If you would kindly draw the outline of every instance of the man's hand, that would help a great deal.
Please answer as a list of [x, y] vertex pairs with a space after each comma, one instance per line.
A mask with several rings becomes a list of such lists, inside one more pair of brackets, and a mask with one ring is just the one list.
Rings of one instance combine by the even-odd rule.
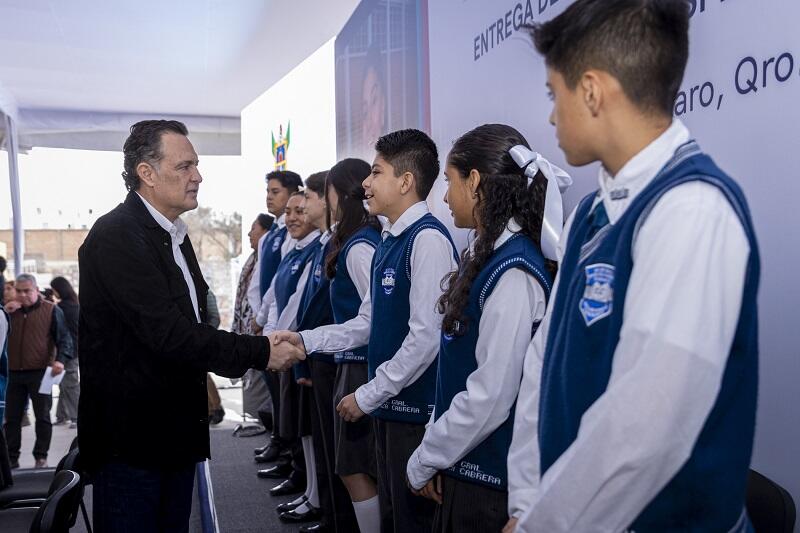
[[502, 531], [502, 533], [514, 533], [518, 520], [517, 518], [511, 518], [504, 527]]
[[8, 302], [5, 306], [5, 310], [8, 314], [12, 314], [13, 313], [20, 308], [22, 304], [15, 300]]
[[301, 335], [297, 332], [287, 331], [277, 331], [273, 333], [274, 337], [274, 344], [279, 344], [283, 342], [287, 342], [292, 344], [303, 351], [305, 354], [305, 346], [302, 339]]
[[336, 409], [342, 419], [348, 422], [355, 422], [365, 415], [365, 414], [358, 405], [355, 398], [355, 393], [351, 393], [343, 398], [339, 403]]
[[437, 474], [430, 480], [428, 482], [417, 494], [432, 500], [441, 505], [442, 503], [442, 479], [441, 474]]
[[54, 361], [52, 365], [52, 369], [51, 374], [54, 377], [60, 374], [64, 371], [64, 364], [59, 361]]
[[268, 364], [268, 369], [272, 371], [286, 371], [290, 369], [292, 365], [306, 358], [305, 350], [302, 346], [302, 342], [300, 342], [300, 348], [291, 342], [283, 342], [277, 337], [278, 333], [272, 333], [268, 335], [271, 345], [270, 354]]

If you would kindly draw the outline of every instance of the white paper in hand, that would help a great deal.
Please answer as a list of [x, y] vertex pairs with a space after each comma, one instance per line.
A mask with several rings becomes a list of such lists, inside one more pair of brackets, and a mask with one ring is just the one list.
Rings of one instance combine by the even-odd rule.
[[52, 394], [52, 386], [60, 384], [64, 377], [66, 371], [63, 371], [56, 376], [52, 376], [52, 366], [50, 366], [45, 370], [38, 393], [48, 395]]

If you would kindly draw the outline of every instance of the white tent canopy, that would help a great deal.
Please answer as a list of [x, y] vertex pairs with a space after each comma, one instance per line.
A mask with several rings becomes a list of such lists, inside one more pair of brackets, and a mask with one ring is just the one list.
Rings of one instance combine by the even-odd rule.
[[[53, 0], [1, 0], [0, 13], [0, 113], [6, 117], [0, 122], [0, 147], [9, 151], [16, 243], [22, 241], [18, 192], [15, 146], [24, 151], [36, 146], [120, 151], [131, 124], [146, 118], [174, 118], [185, 122], [200, 155], [231, 155], [240, 153], [240, 111], [337, 33], [358, 4], [358, 0], [317, 1], [307, 0], [207, 0], [203, 3], [190, 0], [119, 2], [80, 0], [59, 3]], [[15, 263], [21, 266], [22, 252], [15, 244]]]

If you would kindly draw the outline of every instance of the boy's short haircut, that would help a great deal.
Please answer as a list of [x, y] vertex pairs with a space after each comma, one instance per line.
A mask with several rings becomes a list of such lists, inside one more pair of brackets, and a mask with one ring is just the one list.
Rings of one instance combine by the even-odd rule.
[[326, 170], [321, 172], [317, 172], [312, 174], [306, 179], [305, 183], [306, 189], [310, 190], [317, 194], [318, 196], [323, 197], [325, 193], [325, 185], [328, 172]]
[[266, 175], [265, 180], [268, 184], [270, 180], [277, 179], [283, 187], [287, 189], [290, 192], [295, 192], [301, 190], [303, 183], [301, 177], [296, 173], [291, 171], [287, 171], [274, 171], [270, 172]]
[[674, 103], [682, 81], [688, 57], [689, 4], [687, 0], [577, 0], [561, 14], [546, 23], [530, 25], [529, 29], [536, 49], [543, 55], [548, 66], [562, 75], [570, 89], [574, 89], [582, 74], [591, 69], [606, 71], [619, 81], [627, 97], [642, 110], [672, 115]]
[[432, 139], [423, 132], [415, 129], [406, 129], [393, 132], [383, 136], [378, 140], [375, 146], [376, 152], [394, 168], [395, 175], [397, 178], [408, 171], [415, 176], [416, 191], [421, 200], [425, 200], [430, 192], [439, 174], [438, 150]]

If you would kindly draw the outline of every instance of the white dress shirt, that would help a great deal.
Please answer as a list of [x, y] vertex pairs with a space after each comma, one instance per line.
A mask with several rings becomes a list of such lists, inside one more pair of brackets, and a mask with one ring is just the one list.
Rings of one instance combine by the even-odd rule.
[[155, 220], [163, 229], [169, 233], [171, 240], [171, 246], [174, 260], [181, 271], [189, 291], [190, 297], [197, 321], [200, 322], [197, 292], [185, 258], [180, 248], [188, 232], [188, 226], [178, 217], [173, 223], [157, 210], [137, 192], [137, 194], [144, 204], [148, 211]]
[[[261, 311], [267, 311], [267, 319], [263, 328], [262, 335], [267, 335], [272, 332], [278, 330], [286, 330], [293, 331], [296, 327], [297, 315], [302, 294], [310, 271], [311, 263], [309, 260], [306, 264], [297, 284], [295, 291], [290, 297], [283, 311], [279, 314], [275, 292], [274, 282], [270, 287], [271, 295], [268, 308], [263, 307], [259, 314], [262, 317]], [[292, 247], [296, 250], [301, 250], [313, 242], [320, 234], [320, 230], [314, 230], [305, 237], [299, 240], [292, 239]]]
[[[750, 248], [741, 222], [723, 194], [716, 187], [697, 181], [674, 187], [660, 198], [637, 234], [632, 248], [633, 266], [624, 305], [624, 318], [606, 391], [583, 415], [576, 440], [539, 480], [538, 419], [540, 374], [550, 318], [549, 311], [527, 351], [509, 459], [509, 513], [520, 518], [516, 532], [567, 531], [623, 532], [686, 462], [717, 397], [738, 321]], [[681, 122], [675, 119], [669, 129], [632, 159], [614, 177], [600, 170], [600, 197], [613, 224], [690, 135]], [[562, 234], [561, 252], [565, 249], [574, 211]], [[610, 191], [629, 189], [625, 198]]]
[[[407, 467], [407, 476], [412, 487], [419, 490], [439, 471], [451, 467], [484, 440], [506, 420], [517, 397], [525, 352], [530, 341], [533, 324], [543, 318], [547, 302], [545, 292], [537, 280], [525, 270], [515, 268], [503, 272], [490, 296], [486, 299], [479, 324], [479, 334], [475, 350], [478, 367], [467, 379], [466, 389], [454, 397], [448, 410], [427, 427], [423, 441], [410, 457]], [[521, 230], [521, 226], [512, 218], [494, 245], [495, 250]]]
[[[262, 304], [262, 298], [260, 292], [260, 263], [262, 246], [269, 233], [269, 231], [259, 238], [257, 250], [257, 257], [253, 272], [247, 292], [247, 297], [255, 317], [259, 311]], [[275, 228], [282, 229], [285, 225], [285, 213], [274, 221]], [[289, 240], [288, 235], [283, 244], [286, 245]], [[282, 246], [282, 256], [283, 252], [284, 246]]]
[[[457, 268], [450, 242], [441, 232], [433, 229], [426, 229], [419, 232], [415, 238], [411, 256], [411, 273], [409, 333], [393, 357], [379, 366], [373, 379], [356, 390], [355, 399], [360, 409], [366, 413], [370, 413], [418, 379], [428, 368], [438, 353], [441, 322], [442, 316], [436, 309], [438, 300], [442, 293], [441, 280], [449, 273]], [[343, 324], [325, 326], [301, 333], [307, 352], [321, 352], [332, 353], [353, 349], [368, 344], [370, 332], [371, 299], [368, 292], [362, 302], [357, 316]], [[395, 223], [382, 232], [382, 238], [401, 235], [405, 230], [429, 212], [424, 201], [413, 205], [400, 216]]]

